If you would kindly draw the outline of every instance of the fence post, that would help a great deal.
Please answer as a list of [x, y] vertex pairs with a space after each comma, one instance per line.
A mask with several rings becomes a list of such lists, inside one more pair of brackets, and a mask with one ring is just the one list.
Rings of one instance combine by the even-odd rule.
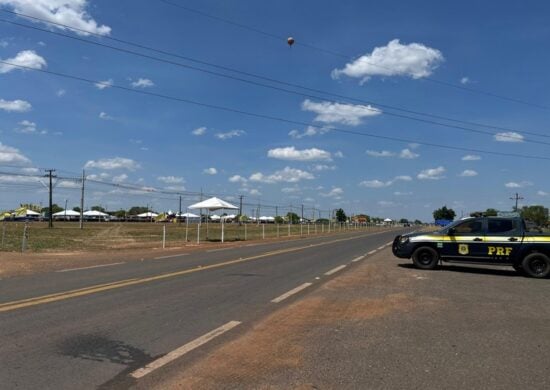
[[165, 249], [166, 245], [166, 224], [163, 224], [163, 228], [162, 245], [163, 249]]
[[28, 231], [28, 227], [27, 223], [25, 223], [23, 232], [22, 245], [22, 250], [21, 248], [22, 254], [27, 249]]
[[7, 222], [3, 221], [2, 232], [1, 246], [0, 248], [4, 248], [5, 239], [6, 229], [6, 223]]
[[308, 226], [307, 232], [308, 230], [307, 234], [309, 237], [310, 233], [310, 224], [308, 222], [307, 228]]
[[279, 227], [280, 229], [279, 223], [277, 223], [277, 238], [279, 238]]
[[289, 238], [291, 234], [291, 226], [292, 225], [288, 224], [288, 234]]
[[265, 224], [262, 224], [262, 239], [265, 239]]
[[244, 239], [246, 242], [247, 238], [247, 223], [244, 223]]
[[202, 224], [198, 223], [197, 226], [197, 244], [200, 244], [200, 225]]

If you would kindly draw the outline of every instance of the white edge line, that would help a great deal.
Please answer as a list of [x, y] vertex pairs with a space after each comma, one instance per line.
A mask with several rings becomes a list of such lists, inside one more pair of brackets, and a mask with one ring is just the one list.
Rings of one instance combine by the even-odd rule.
[[211, 252], [215, 252], [222, 251], [230, 249], [234, 249], [236, 247], [228, 247], [224, 248], [212, 249], [205, 251], [209, 253]]
[[276, 303], [278, 303], [299, 292], [312, 285], [312, 283], [305, 283], [291, 290], [272, 300], [271, 301], [271, 302]]
[[377, 250], [372, 250], [368, 252], [367, 255], [371, 255], [377, 252]]
[[325, 276], [329, 276], [345, 268], [347, 266], [345, 265], [341, 265], [329, 271], [324, 274]]
[[70, 272], [74, 271], [83, 270], [89, 269], [106, 267], [118, 265], [123, 264], [125, 264], [125, 262], [118, 262], [116, 263], [104, 264], [86, 267], [77, 268], [65, 269], [56, 271], [54, 271], [59, 273], [64, 272]]
[[385, 246], [381, 246], [376, 249], [378, 250], [382, 250], [386, 247]]
[[352, 262], [357, 262], [363, 259], [364, 259], [365, 256], [363, 255], [361, 256], [360, 256], [352, 260]]
[[155, 260], [171, 258], [183, 256], [186, 256], [190, 254], [188, 253], [184, 253], [180, 254], [170, 255], [156, 257], [154, 258]]
[[160, 358], [150, 363], [143, 367], [132, 372], [130, 375], [134, 378], [138, 379], [171, 362], [176, 359], [197, 348], [241, 324], [239, 321], [231, 321], [180, 347], [172, 351]]

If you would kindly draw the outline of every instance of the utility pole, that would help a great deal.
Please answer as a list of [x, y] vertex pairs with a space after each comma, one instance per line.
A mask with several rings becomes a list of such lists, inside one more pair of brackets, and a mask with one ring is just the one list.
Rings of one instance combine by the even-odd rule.
[[239, 197], [239, 226], [241, 226], [242, 222], [242, 211], [243, 197], [245, 196], [241, 195]]
[[304, 206], [302, 203], [301, 208], [301, 222], [303, 225], [304, 219]]
[[514, 197], [511, 197], [508, 199], [515, 200], [515, 206], [514, 211], [518, 212], [518, 202], [519, 200], [523, 200], [524, 198], [518, 195], [520, 194], [516, 193]]
[[179, 195], [179, 216], [178, 223], [181, 224], [182, 212], [182, 197], [183, 196]]
[[83, 170], [82, 177], [81, 197], [80, 208], [80, 229], [83, 229], [83, 221], [84, 203], [85, 183], [85, 170]]
[[53, 203], [52, 199], [53, 187], [52, 178], [57, 177], [52, 174], [56, 171], [53, 169], [47, 169], [44, 171], [48, 173], [44, 176], [49, 178], [49, 197], [48, 226], [49, 228], [53, 228], [53, 216], [52, 209]]

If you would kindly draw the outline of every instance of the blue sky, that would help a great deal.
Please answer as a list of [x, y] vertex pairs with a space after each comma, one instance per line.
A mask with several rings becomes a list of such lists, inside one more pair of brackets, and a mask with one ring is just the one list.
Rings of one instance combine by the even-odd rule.
[[[543, 2], [469, 1], [449, 5], [439, 1], [334, 2], [328, 1], [169, 1], [282, 37], [276, 39], [155, 0], [142, 1], [74, 0], [0, 0], [0, 7], [237, 70], [369, 102], [373, 105], [302, 91], [320, 98], [294, 95], [135, 56], [0, 22], [0, 60], [104, 82], [99, 86], [0, 64], [0, 171], [30, 175], [43, 174], [35, 168], [55, 168], [62, 177], [76, 177], [85, 169], [91, 180], [149, 188], [144, 192], [90, 182], [86, 195], [88, 206], [99, 204], [111, 210], [149, 203], [158, 211], [177, 208], [176, 196], [154, 191], [201, 191], [220, 195], [235, 202], [243, 194], [246, 203], [313, 207], [324, 210], [341, 207], [349, 214], [364, 213], [382, 217], [430, 220], [432, 211], [445, 204], [461, 214], [490, 207], [509, 211], [516, 191], [525, 198], [521, 203], [550, 205], [549, 161], [436, 148], [422, 143], [550, 158], [548, 122], [550, 108], [548, 67], [550, 54], [545, 48], [550, 37], [550, 26], [547, 22], [550, 6]], [[37, 178], [0, 175], [0, 209], [12, 209], [22, 202], [47, 203], [47, 191]], [[463, 126], [491, 133], [481, 134], [390, 116], [392, 110], [378, 105], [384, 105], [498, 127]], [[108, 87], [110, 83], [137, 91], [150, 92], [318, 126], [311, 127], [217, 110]], [[136, 51], [129, 46], [0, 12], [0, 18]], [[78, 183], [60, 179], [53, 194], [56, 204], [79, 205]], [[532, 103], [528, 105], [435, 83], [431, 79]], [[396, 142], [335, 131], [330, 128], [410, 140], [415, 142]], [[146, 54], [196, 66], [192, 62], [139, 50]], [[297, 42], [290, 48], [284, 40], [293, 36]], [[184, 196], [184, 207], [196, 199]], [[207, 70], [221, 71], [201, 64]]]

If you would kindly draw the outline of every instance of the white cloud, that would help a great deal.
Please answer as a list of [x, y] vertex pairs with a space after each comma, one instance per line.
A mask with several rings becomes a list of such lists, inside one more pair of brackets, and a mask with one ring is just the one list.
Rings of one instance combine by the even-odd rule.
[[152, 87], [155, 85], [154, 82], [149, 79], [139, 78], [139, 80], [137, 81], [133, 81], [131, 84], [132, 87], [137, 88], [145, 88]]
[[[13, 70], [26, 70], [24, 69], [16, 67], [21, 66], [36, 69], [41, 69], [47, 66], [46, 60], [35, 52], [31, 50], [20, 51], [14, 58], [5, 59], [1, 60], [11, 64], [16, 65], [14, 66], [3, 63], [0, 63], [0, 74], [7, 73]], [[2, 0], [0, 0], [0, 5], [1, 3]]]
[[510, 188], [521, 188], [534, 185], [533, 184], [533, 183], [529, 181], [524, 181], [520, 182], [509, 182], [505, 184], [505, 187]]
[[281, 189], [281, 192], [285, 193], [285, 194], [301, 192], [300, 188], [296, 187], [285, 187]]
[[343, 69], [334, 69], [331, 74], [335, 80], [342, 74], [349, 77], [360, 78], [366, 82], [371, 76], [407, 76], [417, 79], [430, 76], [435, 68], [445, 59], [439, 50], [431, 48], [419, 43], [413, 43], [406, 45], [401, 44], [398, 39], [394, 39], [385, 46], [375, 48], [372, 53], [363, 55], [354, 61], [345, 65]]
[[0, 110], [3, 110], [9, 112], [25, 112], [29, 111], [32, 107], [33, 106], [29, 103], [23, 100], [19, 100], [9, 101], [2, 99], [0, 99]]
[[544, 191], [540, 190], [537, 193], [537, 195], [542, 196], [546, 196], [550, 195], [550, 194]]
[[292, 138], [297, 139], [301, 139], [301, 138], [324, 134], [330, 131], [330, 129], [325, 127], [319, 127], [319, 128], [312, 126], [308, 126], [304, 132], [301, 132], [297, 130], [292, 130], [288, 133]]
[[0, 183], [39, 183], [39, 178], [35, 177], [24, 176], [6, 175], [0, 175]]
[[169, 176], [161, 176], [157, 177], [157, 180], [162, 182], [166, 184], [180, 184], [185, 182], [185, 180], [183, 177]]
[[408, 196], [413, 194], [413, 192], [405, 192], [395, 191], [393, 194], [396, 196]]
[[380, 115], [382, 111], [371, 106], [357, 105], [338, 103], [326, 102], [313, 102], [307, 99], [302, 104], [302, 110], [316, 113], [315, 121], [326, 123], [339, 123], [353, 126], [360, 125], [362, 118]]
[[245, 134], [246, 134], [246, 132], [242, 130], [234, 130], [224, 133], [219, 133], [215, 134], [215, 137], [222, 140], [230, 139], [235, 137], [239, 137]]
[[272, 149], [268, 151], [268, 157], [282, 160], [295, 161], [317, 161], [321, 160], [328, 161], [332, 161], [331, 153], [330, 152], [315, 148], [300, 150], [298, 150], [293, 146], [289, 147], [279, 148]]
[[523, 142], [524, 140], [524, 136], [516, 132], [502, 132], [494, 135], [494, 139], [499, 142]]
[[62, 89], [61, 89], [57, 91], [56, 94], [59, 97], [61, 97], [65, 95], [66, 94], [66, 90]]
[[6, 48], [9, 44], [9, 42], [7, 40], [3, 39], [1, 40], [0, 41], [0, 48]]
[[337, 158], [344, 158], [344, 156], [343, 152], [339, 151], [338, 151], [334, 153], [334, 157]]
[[464, 161], [476, 161], [481, 160], [481, 156], [475, 155], [466, 155], [462, 157], [463, 162]]
[[218, 172], [216, 168], [212, 167], [205, 169], [203, 171], [204, 174], [211, 175], [216, 175]]
[[478, 175], [478, 173], [476, 171], [472, 170], [465, 170], [458, 176], [465, 177], [473, 177]]
[[56, 187], [64, 188], [68, 188], [72, 189], [81, 188], [81, 183], [77, 181], [67, 180], [62, 180], [57, 183]]
[[372, 157], [392, 157], [396, 155], [394, 154], [396, 153], [385, 150], [379, 151], [368, 150], [367, 149], [366, 154]]
[[30, 163], [30, 159], [23, 155], [18, 149], [5, 145], [0, 142], [0, 163], [21, 164], [26, 164]]
[[228, 180], [233, 183], [246, 183], [248, 180], [245, 178], [239, 175], [233, 175], [235, 176], [231, 176]]
[[382, 207], [388, 207], [395, 206], [396, 204], [395, 202], [391, 201], [379, 201], [376, 203]]
[[315, 164], [317, 165], [313, 165], [310, 169], [314, 171], [321, 172], [319, 171], [335, 170], [336, 168], [336, 166], [332, 166], [324, 164]]
[[414, 159], [419, 157], [420, 155], [411, 151], [410, 149], [406, 148], [401, 151], [399, 155], [399, 158], [404, 159]]
[[133, 171], [141, 167], [136, 161], [131, 159], [119, 157], [102, 159], [96, 161], [92, 160], [86, 162], [84, 168], [94, 168], [108, 170], [121, 169], [125, 169]]
[[[104, 25], [99, 25], [87, 12], [88, 0], [0, 0], [0, 5], [7, 5], [12, 7], [16, 12], [63, 25], [88, 31], [92, 33], [106, 35], [110, 34], [111, 28]], [[56, 28], [62, 30], [67, 30], [62, 26], [45, 23], [50, 28]], [[86, 32], [75, 32], [80, 35], [90, 35]], [[35, 20], [32, 19], [28, 20], [38, 23], [43, 23]]]
[[15, 129], [15, 132], [25, 134], [38, 134], [42, 135], [47, 134], [47, 130], [39, 130], [37, 127], [36, 123], [26, 120], [22, 120], [24, 121], [19, 122], [19, 127]]
[[467, 77], [463, 77], [460, 79], [460, 83], [464, 85], [467, 84], [469, 84], [471, 82], [469, 78]]
[[119, 174], [121, 175], [114, 176], [112, 179], [113, 182], [116, 183], [121, 183], [127, 180], [128, 179], [128, 175], [124, 174]]
[[444, 174], [446, 171], [445, 167], [440, 166], [440, 167], [423, 170], [417, 175], [417, 178], [421, 180], [439, 180], [445, 178]]
[[321, 193], [320, 195], [323, 197], [338, 199], [342, 199], [341, 198], [344, 192], [342, 188], [338, 187], [336, 187], [332, 189], [327, 193]]
[[259, 172], [252, 174], [249, 178], [250, 181], [255, 182], [260, 182], [272, 184], [282, 182], [287, 182], [291, 183], [298, 182], [302, 180], [310, 180], [314, 179], [314, 175], [309, 172], [298, 169], [286, 167], [282, 170], [277, 171], [270, 175], [265, 175]]
[[196, 136], [200, 136], [205, 134], [207, 130], [207, 128], [205, 127], [200, 127], [195, 129], [191, 132], [191, 133]]
[[168, 186], [164, 187], [164, 189], [172, 191], [185, 191], [186, 189], [186, 187], [182, 185], [177, 185], [175, 186]]
[[112, 87], [114, 83], [115, 82], [111, 79], [107, 79], [109, 80], [101, 81], [99, 82], [94, 84], [97, 89], [101, 90]]
[[105, 112], [101, 112], [99, 115], [99, 118], [105, 120], [113, 120], [114, 118], [110, 116], [106, 113]]
[[392, 185], [398, 181], [412, 181], [412, 177], [405, 175], [395, 176], [392, 180], [387, 181], [383, 181], [376, 179], [372, 180], [360, 181], [359, 186], [367, 188], [379, 188], [388, 187]]

